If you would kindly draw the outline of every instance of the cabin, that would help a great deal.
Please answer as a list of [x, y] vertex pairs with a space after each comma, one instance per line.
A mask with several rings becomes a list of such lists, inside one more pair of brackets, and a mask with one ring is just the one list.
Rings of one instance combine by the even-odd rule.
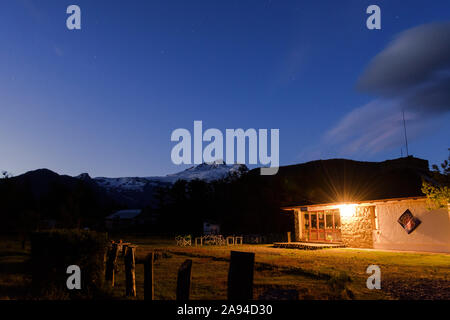
[[300, 243], [323, 244], [334, 244], [348, 247], [382, 249], [408, 251], [417, 251], [450, 253], [450, 208], [430, 209], [426, 197], [404, 197], [400, 198], [369, 200], [357, 202], [331, 203], [323, 203], [306, 205], [300, 204], [281, 208], [291, 212], [293, 216], [295, 235], [293, 241]]
[[450, 220], [448, 207], [434, 210], [422, 191], [422, 181], [431, 180], [428, 161], [410, 156], [381, 162], [366, 162], [341, 159], [320, 160], [298, 165], [280, 168], [278, 185], [289, 187], [284, 192], [281, 204], [282, 212], [292, 216], [290, 224], [291, 240], [297, 244], [283, 244], [284, 247], [296, 247], [315, 248], [344, 246], [348, 247], [431, 252], [450, 252]]
[[136, 226], [141, 223], [140, 218], [142, 211], [141, 209], [127, 209], [125, 210], [120, 210], [110, 215], [105, 218], [105, 225], [107, 230], [125, 229]]

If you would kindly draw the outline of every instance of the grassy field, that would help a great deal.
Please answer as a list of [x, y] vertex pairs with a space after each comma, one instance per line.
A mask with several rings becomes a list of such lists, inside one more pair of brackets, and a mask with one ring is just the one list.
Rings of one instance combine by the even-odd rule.
[[[269, 245], [248, 245], [224, 247], [193, 247], [181, 248], [175, 246], [175, 241], [139, 238], [124, 239], [137, 245], [136, 268], [137, 299], [143, 299], [143, 260], [148, 253], [154, 250], [157, 254], [154, 269], [156, 299], [175, 299], [176, 278], [179, 266], [187, 259], [192, 259], [191, 299], [226, 299], [226, 297], [230, 250], [255, 252], [254, 299], [437, 299], [450, 299], [450, 255], [442, 254], [393, 252], [346, 248], [311, 251], [273, 248]], [[0, 299], [25, 299], [29, 297], [28, 291], [30, 280], [27, 274], [27, 261], [29, 257], [29, 248], [22, 249], [19, 242], [9, 241], [2, 241], [0, 248]], [[382, 271], [381, 290], [370, 290], [366, 288], [366, 267], [372, 264], [378, 265]], [[125, 278], [122, 258], [119, 262], [115, 288], [112, 292], [114, 298], [123, 299], [125, 291]]]

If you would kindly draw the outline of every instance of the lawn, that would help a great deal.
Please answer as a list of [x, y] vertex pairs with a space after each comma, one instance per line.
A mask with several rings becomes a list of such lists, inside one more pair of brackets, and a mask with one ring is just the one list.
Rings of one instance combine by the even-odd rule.
[[[143, 299], [143, 259], [151, 250], [157, 253], [154, 269], [155, 287], [155, 299], [175, 299], [177, 271], [180, 265], [187, 259], [192, 259], [191, 299], [226, 299], [230, 250], [255, 252], [254, 299], [344, 299], [450, 299], [450, 255], [444, 254], [394, 252], [346, 248], [309, 251], [303, 250], [274, 248], [269, 245], [242, 245], [223, 247], [189, 247], [183, 248], [175, 246], [175, 241], [145, 238], [123, 238], [138, 245], [136, 255], [136, 277], [137, 299]], [[9, 241], [2, 241], [0, 248], [0, 299], [24, 299], [28, 297], [29, 278], [27, 274], [27, 260], [29, 256], [29, 248], [22, 250], [19, 242]], [[367, 266], [372, 264], [378, 265], [381, 270], [381, 290], [370, 290], [366, 288]], [[123, 300], [125, 291], [125, 280], [123, 262], [120, 258], [116, 278], [116, 285], [112, 293], [115, 298]]]
[[[191, 299], [225, 299], [230, 250], [235, 250], [255, 253], [254, 297], [259, 298], [265, 296], [283, 298], [283, 290], [297, 290], [299, 299], [342, 299], [346, 298], [363, 299], [450, 299], [450, 255], [444, 254], [395, 252], [345, 248], [310, 251], [304, 250], [274, 248], [270, 245], [249, 245], [222, 247], [176, 247], [173, 241], [162, 242], [158, 240], [146, 239], [127, 239], [137, 245], [137, 260], [144, 259], [147, 254], [153, 250], [166, 252], [171, 257], [157, 260], [155, 267], [155, 294], [158, 299], [174, 299], [176, 276], [179, 267], [185, 259], [193, 259]], [[369, 290], [366, 286], [367, 275], [366, 270], [370, 264], [378, 265], [382, 273], [382, 290]], [[138, 264], [137, 283], [139, 297], [143, 295], [143, 279]]]

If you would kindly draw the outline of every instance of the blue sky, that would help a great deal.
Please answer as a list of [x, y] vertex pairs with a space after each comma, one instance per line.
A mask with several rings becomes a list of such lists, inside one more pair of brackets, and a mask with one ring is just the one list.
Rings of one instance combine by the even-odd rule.
[[[0, 37], [2, 45], [0, 52], [0, 168], [16, 175], [30, 170], [45, 167], [62, 174], [76, 175], [86, 171], [92, 176], [147, 176], [168, 174], [186, 168], [173, 165], [169, 156], [174, 143], [170, 141], [171, 132], [178, 127], [193, 130], [193, 120], [203, 120], [203, 128], [268, 128], [280, 128], [280, 164], [285, 165], [317, 159], [337, 158], [376, 161], [399, 157], [403, 141], [402, 131], [395, 131], [381, 140], [374, 137], [387, 118], [402, 117], [398, 109], [388, 107], [398, 99], [357, 89], [357, 83], [374, 58], [400, 33], [427, 23], [449, 21], [450, 5], [449, 1], [331, 1], [101, 1], [56, 1], [8, 0], [0, 4]], [[438, 164], [447, 157], [450, 145], [449, 104], [441, 112], [427, 117], [406, 112], [410, 154]], [[71, 4], [79, 5], [82, 12], [82, 29], [73, 31], [66, 29], [66, 8]], [[366, 29], [366, 9], [372, 3], [381, 7], [382, 30]], [[348, 141], [347, 130], [365, 139]]]

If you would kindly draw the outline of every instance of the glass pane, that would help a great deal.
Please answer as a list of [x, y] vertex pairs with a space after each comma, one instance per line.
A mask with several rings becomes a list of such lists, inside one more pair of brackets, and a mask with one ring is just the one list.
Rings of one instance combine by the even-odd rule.
[[326, 214], [326, 229], [332, 229], [333, 227], [333, 217], [331, 212]]
[[325, 228], [325, 216], [324, 212], [318, 212], [319, 225], [319, 229], [323, 229], [322, 230]]
[[311, 217], [311, 228], [313, 229], [317, 229], [317, 216], [316, 214], [312, 214]]

